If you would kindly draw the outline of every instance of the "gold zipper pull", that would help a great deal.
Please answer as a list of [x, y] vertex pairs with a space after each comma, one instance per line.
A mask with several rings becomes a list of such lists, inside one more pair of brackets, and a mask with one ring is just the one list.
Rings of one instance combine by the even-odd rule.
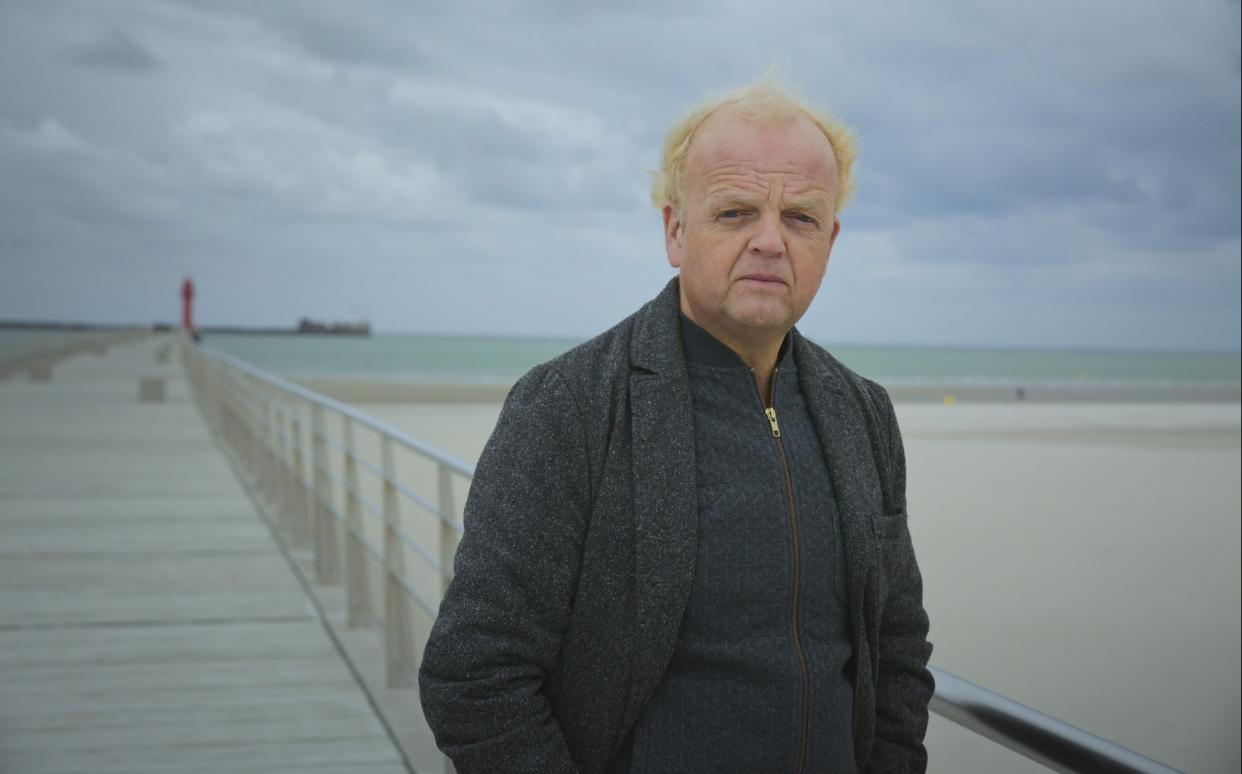
[[780, 431], [775, 410], [774, 408], [765, 408], [765, 414], [770, 424], [772, 435], [776, 438], [780, 438]]

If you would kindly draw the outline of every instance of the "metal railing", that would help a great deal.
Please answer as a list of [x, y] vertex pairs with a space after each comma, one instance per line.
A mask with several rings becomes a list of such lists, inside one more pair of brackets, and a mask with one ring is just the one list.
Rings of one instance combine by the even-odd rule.
[[[274, 529], [289, 548], [312, 550], [314, 580], [321, 584], [344, 584], [348, 627], [371, 627], [382, 633], [387, 687], [413, 687], [419, 662], [417, 633], [425, 640], [452, 575], [452, 560], [463, 529], [458, 505], [475, 468], [351, 407], [204, 346], [190, 344], [183, 338], [180, 342], [187, 376], [203, 417], [248, 478], [248, 483], [276, 515]], [[402, 477], [433, 486], [436, 498], [428, 499]], [[413, 470], [420, 461], [427, 469]]]
[[[463, 530], [459, 509], [475, 468], [356, 409], [181, 337], [182, 358], [195, 398], [206, 421], [248, 478], [248, 483], [278, 515], [274, 529], [290, 548], [311, 548], [316, 582], [344, 584], [347, 627], [371, 627], [382, 633], [387, 687], [413, 687], [420, 653], [452, 574], [452, 559]], [[1176, 774], [1174, 769], [937, 668], [930, 667], [937, 685], [929, 710], [1053, 770], [1065, 772]], [[415, 477], [436, 493], [431, 500], [400, 478]], [[426, 523], [416, 531], [402, 517], [406, 513], [423, 515]], [[413, 460], [430, 466], [421, 476], [411, 469]], [[360, 443], [360, 430], [372, 435], [367, 444]], [[363, 446], [378, 456], [379, 463], [363, 454]], [[398, 462], [402, 453], [415, 459]]]
[[933, 666], [929, 668], [935, 678], [936, 690], [929, 706], [931, 711], [1055, 771], [1075, 773], [1108, 774], [1177, 774], [1176, 770], [1117, 744], [1097, 736]]

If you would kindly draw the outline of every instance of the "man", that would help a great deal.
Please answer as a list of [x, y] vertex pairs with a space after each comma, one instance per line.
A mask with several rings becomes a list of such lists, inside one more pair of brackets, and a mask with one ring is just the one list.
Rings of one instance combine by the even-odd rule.
[[461, 772], [762, 772], [922, 771], [927, 763], [922, 741], [932, 689], [921, 582], [906, 523], [903, 444], [885, 390], [851, 372], [792, 328], [818, 291], [840, 224], [837, 215], [850, 190], [853, 147], [848, 130], [764, 80], [693, 112], [670, 130], [653, 197], [662, 211], [667, 258], [680, 273], [658, 297], [609, 332], [531, 371], [515, 385], [477, 468], [465, 513], [466, 529], [420, 672], [422, 702], [438, 743]]

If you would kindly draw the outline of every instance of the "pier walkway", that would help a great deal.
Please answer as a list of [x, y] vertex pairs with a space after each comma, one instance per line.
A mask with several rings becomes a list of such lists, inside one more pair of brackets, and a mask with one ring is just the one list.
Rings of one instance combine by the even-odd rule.
[[[317, 614], [301, 583], [207, 431], [191, 399], [175, 351], [162, 363], [156, 357], [172, 337], [149, 337], [58, 362], [47, 383], [16, 376], [0, 382], [0, 772], [354, 772], [360, 774], [408, 771], [402, 756]], [[166, 397], [160, 402], [139, 402], [139, 379], [144, 376], [165, 376]]]

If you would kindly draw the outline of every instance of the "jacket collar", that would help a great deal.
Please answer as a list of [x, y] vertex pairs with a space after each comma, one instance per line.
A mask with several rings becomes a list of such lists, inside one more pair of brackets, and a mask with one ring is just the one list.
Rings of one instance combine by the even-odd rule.
[[800, 372], [800, 379], [804, 392], [818, 388], [824, 388], [838, 397], [845, 397], [849, 390], [843, 366], [826, 352], [809, 341], [795, 328], [791, 331], [794, 356]]
[[687, 370], [680, 336], [679, 319], [680, 306], [679, 279], [675, 276], [666, 285], [660, 294], [641, 308], [637, 315], [630, 347], [630, 362], [633, 367], [680, 381], [687, 381]]
[[[657, 297], [642, 307], [638, 313], [630, 346], [630, 364], [636, 368], [682, 381], [688, 379], [687, 360], [682, 339], [679, 282], [679, 277], [673, 277]], [[806, 349], [806, 341], [794, 327], [790, 334], [793, 344], [795, 362], [802, 368], [803, 359], [798, 356], [798, 348]], [[783, 344], [781, 354], [782, 362], [788, 355], [788, 347]], [[816, 359], [813, 364], [822, 368], [823, 364]], [[708, 332], [700, 330], [703, 335], [711, 336]]]

